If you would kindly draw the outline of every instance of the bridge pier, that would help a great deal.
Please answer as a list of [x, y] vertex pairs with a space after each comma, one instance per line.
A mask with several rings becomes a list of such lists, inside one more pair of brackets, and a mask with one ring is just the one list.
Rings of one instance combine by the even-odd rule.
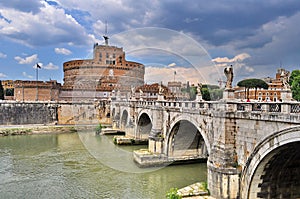
[[148, 149], [151, 153], [155, 153], [162, 154], [163, 152], [163, 144], [164, 140], [162, 136], [161, 131], [157, 129], [152, 129], [150, 134], [149, 136], [148, 145]]
[[207, 166], [208, 171], [207, 178], [208, 184], [208, 188], [212, 196], [214, 196], [218, 198], [227, 199], [239, 198], [239, 182], [240, 180], [239, 173], [238, 169], [234, 168], [221, 168], [223, 167], [218, 168], [217, 166], [212, 164], [208, 161]]
[[236, 142], [236, 138], [238, 129], [237, 126], [237, 122], [234, 116], [231, 111], [227, 111], [233, 107], [227, 107], [222, 114], [216, 112], [214, 122], [220, 125], [218, 132], [214, 132], [214, 143], [212, 147], [210, 155], [207, 162], [208, 170], [208, 187], [212, 196], [219, 198], [230, 199], [239, 198], [239, 183], [240, 179], [239, 175], [241, 171], [240, 172], [240, 167], [238, 164], [238, 158], [236, 150], [237, 146]]

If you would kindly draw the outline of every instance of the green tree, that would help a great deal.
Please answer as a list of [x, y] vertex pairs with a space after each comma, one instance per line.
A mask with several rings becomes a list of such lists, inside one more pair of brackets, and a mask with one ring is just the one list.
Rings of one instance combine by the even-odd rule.
[[300, 101], [300, 70], [293, 70], [291, 74], [289, 79], [289, 83], [291, 87], [292, 95], [295, 100]]
[[295, 78], [300, 76], [300, 70], [293, 70], [289, 78], [289, 82], [290, 86], [291, 86]]
[[13, 88], [9, 88], [5, 90], [5, 95], [8, 96], [14, 96], [14, 89]]
[[1, 80], [0, 81], [0, 100], [4, 100], [4, 91]]
[[183, 88], [182, 87], [181, 92], [186, 93], [187, 93], [189, 97], [188, 96], [188, 100], [194, 100], [196, 99], [197, 87], [193, 86], [189, 86], [189, 83], [188, 83], [186, 88]]
[[189, 92], [190, 100], [195, 100], [196, 99], [197, 87], [192, 86], [191, 88], [190, 86]]
[[223, 90], [218, 87], [220, 86], [214, 85], [203, 85], [201, 91], [202, 96], [203, 100], [208, 101], [216, 101], [222, 98], [223, 96]]
[[211, 99], [210, 93], [208, 88], [206, 87], [202, 87], [201, 92], [202, 95], [202, 99], [206, 101], [210, 101]]
[[245, 90], [247, 98], [249, 98], [249, 89], [251, 88], [255, 88], [255, 100], [256, 98], [257, 88], [269, 89], [268, 88], [268, 84], [264, 81], [260, 79], [256, 79], [252, 78], [254, 79], [246, 79], [239, 82], [238, 83], [237, 85], [240, 87], [245, 87]]

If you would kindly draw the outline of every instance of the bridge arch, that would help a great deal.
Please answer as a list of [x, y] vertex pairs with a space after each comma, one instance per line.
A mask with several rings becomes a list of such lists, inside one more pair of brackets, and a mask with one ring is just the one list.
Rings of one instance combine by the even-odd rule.
[[207, 158], [208, 154], [209, 154], [207, 146], [209, 142], [206, 136], [197, 126], [195, 122], [189, 118], [181, 117], [174, 120], [170, 126], [170, 131], [166, 137], [167, 145], [166, 152], [168, 156], [176, 158], [176, 157], [185, 156], [203, 158]]
[[116, 114], [116, 109], [117, 108], [113, 107], [111, 113], [111, 117], [114, 118], [115, 118]]
[[251, 155], [248, 159], [245, 167], [242, 172], [241, 179], [241, 194], [242, 198], [296, 198], [300, 197], [300, 185], [298, 181], [300, 178], [300, 126], [286, 129], [275, 133], [258, 144]]
[[150, 133], [153, 125], [152, 123], [152, 119], [146, 111], [141, 111], [143, 112], [140, 112], [139, 116], [138, 116], [136, 132], [136, 136], [140, 138], [141, 139], [148, 139]]
[[127, 109], [123, 110], [121, 117], [121, 129], [123, 129], [127, 126], [129, 118], [129, 115], [127, 110], [125, 110]]
[[[173, 136], [171, 132], [173, 128], [178, 122], [183, 121], [185, 120], [190, 122], [199, 132], [204, 140], [204, 142], [206, 146], [207, 153], [210, 154], [211, 146], [209, 139], [207, 135], [207, 132], [199, 127], [199, 121], [198, 121], [194, 118], [189, 115], [183, 114], [176, 116], [171, 119], [170, 126], [170, 130], [166, 136], [169, 144], [170, 137], [171, 138]], [[164, 124], [165, 126], [167, 125], [165, 124]], [[168, 147], [169, 149], [169, 146]]]

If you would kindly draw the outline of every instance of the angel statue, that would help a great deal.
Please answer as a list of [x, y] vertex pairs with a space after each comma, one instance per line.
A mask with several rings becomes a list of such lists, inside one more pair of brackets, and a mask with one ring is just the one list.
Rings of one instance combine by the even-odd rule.
[[133, 85], [131, 88], [131, 97], [135, 97], [135, 87]]
[[159, 93], [157, 94], [162, 95], [163, 95], [164, 90], [162, 86], [162, 84], [160, 84], [159, 87]]
[[230, 66], [225, 68], [224, 71], [224, 72], [226, 76], [227, 80], [226, 84], [225, 89], [230, 89], [232, 88], [233, 76], [233, 68], [231, 64]]
[[197, 88], [197, 95], [201, 95], [202, 84], [200, 83], [198, 83]]

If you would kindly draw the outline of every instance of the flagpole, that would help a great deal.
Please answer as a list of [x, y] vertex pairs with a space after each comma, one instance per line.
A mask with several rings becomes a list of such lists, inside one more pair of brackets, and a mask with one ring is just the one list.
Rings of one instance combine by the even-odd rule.
[[[38, 66], [36, 66], [36, 101], [38, 101]], [[37, 63], [37, 65], [38, 65], [38, 64]]]
[[175, 83], [175, 79], [176, 71], [174, 71], [174, 81]]
[[36, 67], [36, 101], [38, 101], [38, 69], [41, 68], [37, 62]]

